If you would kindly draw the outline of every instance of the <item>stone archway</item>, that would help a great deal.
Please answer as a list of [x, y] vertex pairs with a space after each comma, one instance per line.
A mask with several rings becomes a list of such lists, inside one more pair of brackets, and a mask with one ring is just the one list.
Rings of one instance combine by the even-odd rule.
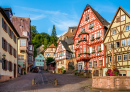
[[68, 70], [74, 70], [75, 66], [74, 68], [74, 61], [70, 61], [68, 64]]

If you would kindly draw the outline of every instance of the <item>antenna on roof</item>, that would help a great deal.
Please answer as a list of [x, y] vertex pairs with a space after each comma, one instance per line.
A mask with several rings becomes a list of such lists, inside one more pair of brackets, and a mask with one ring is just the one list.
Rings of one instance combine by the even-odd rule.
[[30, 14], [29, 17], [30, 19]]
[[13, 13], [14, 15], [16, 14], [14, 13]]

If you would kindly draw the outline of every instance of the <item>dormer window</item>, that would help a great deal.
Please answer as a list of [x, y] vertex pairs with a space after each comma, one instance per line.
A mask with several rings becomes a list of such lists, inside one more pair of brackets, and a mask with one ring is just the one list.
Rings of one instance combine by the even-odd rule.
[[27, 32], [23, 32], [23, 36], [27, 36]]

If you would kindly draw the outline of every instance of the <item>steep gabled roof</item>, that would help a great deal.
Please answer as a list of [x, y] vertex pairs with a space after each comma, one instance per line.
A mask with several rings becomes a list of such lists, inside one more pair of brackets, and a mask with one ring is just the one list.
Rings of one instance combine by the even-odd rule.
[[87, 4], [86, 8], [90, 7], [91, 8], [93, 12], [99, 20], [104, 26], [107, 25], [111, 24], [107, 21], [96, 11], [88, 4]]
[[56, 48], [54, 44], [52, 44], [48, 47], [46, 48]]
[[0, 7], [0, 11], [3, 16], [6, 20], [15, 33], [18, 37], [20, 37], [19, 33], [18, 33], [13, 24], [10, 20], [8, 16], [6, 14], [3, 8]]
[[[76, 32], [77, 34], [78, 29], [82, 19], [84, 13], [88, 8], [92, 8], [91, 9], [100, 22], [102, 25], [106, 26], [110, 24], [111, 23], [107, 22], [97, 11], [95, 11], [88, 3], [83, 11], [82, 15], [79, 22]], [[74, 35], [74, 37], [75, 37], [75, 36]]]
[[71, 37], [65, 38], [65, 40], [64, 41], [69, 45], [75, 44], [74, 43], [73, 37], [75, 37], [73, 36]]
[[71, 51], [68, 45], [65, 41], [60, 40], [60, 41], [66, 50], [71, 52]]
[[107, 31], [103, 40], [103, 43], [105, 39], [113, 23], [120, 9], [130, 18], [130, 16], [120, 5], [117, 10], [111, 23]]

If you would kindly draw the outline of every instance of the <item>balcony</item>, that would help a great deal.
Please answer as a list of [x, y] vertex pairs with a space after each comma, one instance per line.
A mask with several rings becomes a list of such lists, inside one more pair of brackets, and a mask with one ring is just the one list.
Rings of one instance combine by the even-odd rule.
[[31, 50], [29, 50], [29, 54], [32, 54], [33, 56], [33, 51]]
[[96, 39], [92, 38], [91, 41], [94, 41]]
[[96, 37], [96, 39], [100, 39], [100, 37]]
[[88, 52], [84, 52], [86, 53], [81, 53], [78, 55], [80, 58], [80, 60], [85, 60], [89, 59], [90, 53]]
[[82, 39], [81, 40], [80, 38], [79, 43], [83, 41], [87, 41], [87, 39], [85, 38]]
[[24, 51], [27, 52], [28, 50], [29, 49], [25, 46], [20, 46], [19, 49], [20, 51]]

